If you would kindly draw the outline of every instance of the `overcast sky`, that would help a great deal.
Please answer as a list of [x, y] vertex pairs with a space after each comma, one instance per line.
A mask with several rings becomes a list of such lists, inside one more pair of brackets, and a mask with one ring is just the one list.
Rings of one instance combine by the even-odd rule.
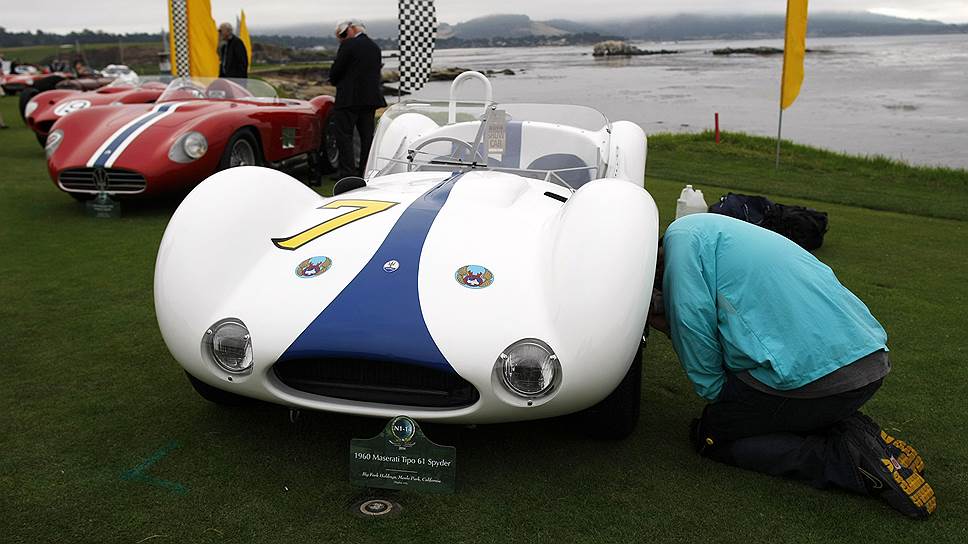
[[[525, 14], [539, 20], [558, 18], [588, 20], [675, 13], [783, 13], [786, 3], [782, 0], [685, 0], [678, 2], [663, 0], [436, 0], [438, 20], [452, 24], [483, 15], [502, 13]], [[36, 30], [63, 32], [87, 28], [112, 32], [154, 32], [167, 25], [167, 0], [43, 0], [39, 2], [4, 0], [0, 12], [0, 24], [11, 31]], [[397, 0], [211, 0], [213, 15], [217, 21], [233, 21], [238, 9], [245, 9], [250, 27], [269, 27], [317, 21], [328, 29], [341, 19], [352, 18], [371, 20], [396, 18]], [[831, 0], [809, 0], [810, 11], [868, 11], [901, 17], [932, 19], [950, 23], [968, 23], [968, 0]]]

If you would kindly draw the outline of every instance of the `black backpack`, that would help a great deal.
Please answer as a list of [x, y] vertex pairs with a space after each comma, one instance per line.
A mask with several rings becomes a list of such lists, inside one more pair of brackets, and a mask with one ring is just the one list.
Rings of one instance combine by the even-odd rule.
[[730, 216], [776, 232], [788, 238], [807, 250], [814, 250], [822, 246], [824, 236], [828, 229], [828, 217], [827, 213], [800, 206], [786, 205], [775, 203], [764, 197], [727, 193], [720, 200], [709, 207], [709, 212]]

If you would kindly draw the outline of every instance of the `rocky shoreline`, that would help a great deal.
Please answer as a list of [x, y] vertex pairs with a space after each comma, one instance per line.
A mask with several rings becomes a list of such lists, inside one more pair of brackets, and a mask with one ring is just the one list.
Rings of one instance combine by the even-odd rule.
[[[336, 88], [328, 83], [329, 71], [328, 66], [307, 66], [305, 67], [283, 67], [276, 70], [264, 71], [254, 74], [277, 88], [282, 96], [300, 99], [307, 99], [324, 94], [335, 95]], [[399, 82], [399, 72], [395, 70], [385, 70], [382, 77], [383, 87], [383, 94], [387, 96], [408, 95], [408, 92], [398, 92], [397, 88], [387, 85]], [[428, 81], [451, 81], [461, 73], [469, 70], [460, 66], [432, 71]], [[513, 76], [517, 73], [512, 69], [495, 70], [487, 69], [481, 72], [489, 77], [502, 76]]]
[[658, 50], [644, 50], [637, 47], [618, 40], [610, 40], [595, 44], [592, 55], [595, 57], [613, 57], [620, 56], [624, 57], [633, 56], [663, 55], [678, 54], [680, 50], [668, 50], [664, 49]]

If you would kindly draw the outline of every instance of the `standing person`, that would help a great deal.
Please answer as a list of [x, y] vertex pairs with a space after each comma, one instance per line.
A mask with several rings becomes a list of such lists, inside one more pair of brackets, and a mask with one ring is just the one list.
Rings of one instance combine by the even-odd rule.
[[[4, 129], [9, 128], [5, 123], [2, 114], [2, 112], [0, 112], [0, 129]], [[0, 98], [4, 97], [5, 93], [2, 86], [0, 86]], [[0, 70], [0, 77], [4, 76], [3, 75], [2, 70]]]
[[[2, 54], [0, 54], [0, 80], [2, 80], [6, 73], [7, 68], [7, 61], [4, 60]], [[2, 113], [0, 113], [0, 129], [4, 129], [8, 128], [3, 119]], [[1, 84], [0, 87], [0, 99], [6, 95]]]
[[[330, 71], [329, 80], [337, 89], [333, 118], [337, 134], [337, 145], [339, 152], [339, 177], [362, 176], [372, 142], [375, 129], [375, 110], [387, 106], [382, 93], [382, 54], [379, 46], [365, 34], [365, 27], [361, 22], [345, 21], [336, 26], [336, 35], [340, 45]], [[353, 141], [354, 127], [360, 134], [360, 166], [355, 165]]]
[[234, 35], [232, 27], [229, 23], [222, 23], [219, 28], [219, 33], [221, 41], [218, 50], [220, 59], [219, 78], [235, 78], [242, 79], [247, 78], [248, 64], [248, 60], [247, 51], [244, 44], [241, 39]]
[[911, 446], [886, 434], [875, 422], [857, 410], [876, 393], [891, 368], [886, 346], [887, 334], [863, 303], [840, 283], [830, 268], [783, 236], [737, 219], [715, 214], [694, 214], [675, 221], [667, 230], [662, 241], [649, 324], [667, 334], [695, 391], [709, 402], [690, 430], [691, 441], [701, 455], [724, 463], [773, 475], [805, 480], [819, 488], [830, 486], [879, 497], [905, 515], [923, 520], [937, 508], [934, 493], [923, 477], [924, 461]]

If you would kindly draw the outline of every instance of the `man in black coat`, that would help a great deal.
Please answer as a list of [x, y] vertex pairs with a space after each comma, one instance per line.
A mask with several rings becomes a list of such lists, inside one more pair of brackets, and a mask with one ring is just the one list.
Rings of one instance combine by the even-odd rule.
[[[339, 177], [362, 176], [372, 142], [375, 129], [375, 109], [387, 106], [382, 93], [382, 56], [380, 48], [365, 33], [365, 27], [361, 22], [345, 21], [336, 26], [336, 35], [341, 44], [330, 70], [330, 82], [338, 88], [332, 117], [337, 133], [337, 146], [339, 150]], [[360, 136], [360, 166], [356, 165], [354, 160], [353, 137], [354, 127]]]
[[219, 28], [219, 32], [222, 42], [219, 47], [220, 66], [219, 71], [219, 77], [230, 78], [247, 78], [248, 62], [248, 54], [244, 44], [241, 39], [234, 35], [232, 27], [229, 23], [222, 23]]

